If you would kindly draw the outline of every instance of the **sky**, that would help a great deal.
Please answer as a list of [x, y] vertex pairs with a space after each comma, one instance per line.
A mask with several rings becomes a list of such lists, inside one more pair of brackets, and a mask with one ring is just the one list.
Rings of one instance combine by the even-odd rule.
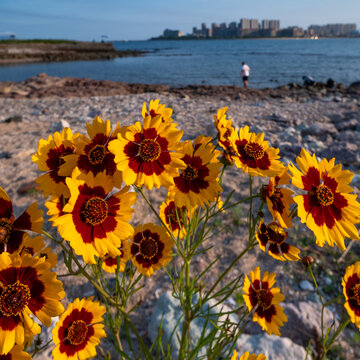
[[193, 25], [199, 27], [203, 21], [209, 26], [213, 23], [230, 22], [234, 21], [239, 22], [240, 18], [273, 19], [279, 19], [281, 28], [296, 25], [305, 28], [312, 24], [343, 23], [356, 23], [359, 30], [360, 24], [360, 0], [209, 0], [104, 0], [100, 1], [94, 0], [0, 0], [0, 36], [7, 33], [13, 33], [21, 39], [43, 38], [85, 40], [100, 40], [104, 34], [110, 40], [143, 40], [161, 35], [165, 28], [181, 30], [185, 33], [191, 33]]

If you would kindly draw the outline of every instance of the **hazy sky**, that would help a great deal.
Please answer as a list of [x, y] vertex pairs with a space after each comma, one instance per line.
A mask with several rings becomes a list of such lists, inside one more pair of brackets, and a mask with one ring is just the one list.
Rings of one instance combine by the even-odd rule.
[[191, 32], [193, 26], [199, 27], [202, 22], [209, 24], [234, 21], [239, 22], [239, 18], [280, 19], [281, 28], [294, 25], [306, 27], [312, 24], [340, 23], [349, 22], [356, 23], [359, 29], [360, 21], [360, 0], [206, 0], [104, 0], [100, 1], [92, 0], [0, 0], [0, 35], [7, 32], [15, 33], [18, 38], [59, 38], [81, 40], [100, 40], [102, 35], [107, 35], [110, 40], [128, 40], [147, 39], [151, 37], [161, 35], [165, 28], [178, 29], [186, 33]]

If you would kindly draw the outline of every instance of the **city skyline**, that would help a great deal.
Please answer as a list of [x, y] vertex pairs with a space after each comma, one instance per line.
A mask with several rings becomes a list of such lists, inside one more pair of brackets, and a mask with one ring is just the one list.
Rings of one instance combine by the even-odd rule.
[[81, 40], [100, 40], [103, 34], [112, 40], [143, 40], [158, 36], [165, 28], [180, 29], [185, 33], [191, 33], [193, 24], [231, 22], [236, 21], [240, 18], [279, 19], [283, 27], [292, 26], [307, 27], [314, 24], [324, 25], [330, 23], [355, 23], [359, 29], [360, 0], [345, 0], [341, 3], [334, 0], [304, 0], [300, 2], [293, 0], [273, 0], [270, 5], [269, 0], [243, 0], [240, 4], [239, 0], [185, 0], [180, 3], [174, 3], [163, 0], [155, 0], [151, 2], [140, 0], [131, 3], [124, 0], [107, 0], [100, 2], [93, 0], [79, 0], [75, 3], [71, 0], [32, 0], [30, 4], [29, 0], [2, 0], [0, 7], [0, 35], [6, 33], [13, 33], [19, 38], [59, 38]]

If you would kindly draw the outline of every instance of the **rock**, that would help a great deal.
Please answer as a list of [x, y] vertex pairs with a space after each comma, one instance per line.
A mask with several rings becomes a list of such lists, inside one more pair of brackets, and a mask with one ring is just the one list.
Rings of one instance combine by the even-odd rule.
[[10, 153], [6, 151], [2, 152], [0, 152], [0, 159], [4, 158], [5, 159], [10, 159], [12, 157], [11, 153]]
[[[281, 335], [290, 338], [298, 344], [305, 345], [307, 344], [309, 340], [314, 338], [314, 330], [321, 336], [321, 310], [322, 306], [320, 302], [319, 303], [307, 300], [306, 302], [302, 301], [298, 303], [283, 303], [282, 305], [285, 313], [288, 318], [288, 322], [281, 328]], [[325, 329], [329, 328], [335, 320], [334, 315], [330, 309], [327, 306], [324, 311], [324, 323]]]
[[17, 115], [10, 117], [4, 120], [5, 123], [13, 123], [11, 122], [17, 123], [22, 122], [22, 116], [20, 115]]
[[320, 152], [319, 156], [323, 158], [327, 158], [329, 160], [335, 156], [336, 163], [341, 163], [346, 166], [349, 165], [358, 165], [359, 161], [359, 155], [357, 152], [358, 148], [356, 144], [347, 142], [341, 142], [339, 143], [335, 143], [330, 147]]
[[[244, 353], [245, 351], [249, 351], [251, 355], [251, 353], [255, 353], [258, 355], [261, 353], [267, 357], [267, 360], [305, 360], [306, 352], [305, 348], [292, 342], [289, 338], [283, 336], [279, 337], [274, 335], [269, 336], [268, 334], [264, 333], [262, 334], [254, 335], [242, 334], [237, 342], [237, 349], [241, 349], [240, 354]], [[307, 358], [310, 360], [310, 357]]]
[[349, 87], [351, 88], [355, 88], [360, 87], [360, 81], [354, 81], [356, 82], [352, 82]]
[[50, 133], [57, 132], [61, 132], [64, 128], [69, 127], [70, 129], [70, 124], [65, 120], [61, 120], [60, 122], [56, 122], [49, 125], [48, 132], [52, 132]]
[[[174, 330], [182, 314], [182, 311], [179, 300], [175, 299], [169, 290], [161, 295], [157, 301], [148, 326], [148, 333], [152, 342], [154, 342], [158, 336], [159, 326], [162, 319], [162, 338], [165, 346], [171, 337], [171, 350], [173, 358], [178, 358], [180, 344], [178, 339], [181, 335], [183, 320], [180, 321], [175, 332]], [[220, 311], [225, 312], [231, 311], [231, 309], [225, 305], [215, 305], [217, 301], [209, 301], [207, 305], [203, 305], [201, 312], [205, 316], [200, 318], [195, 319], [191, 324], [190, 333], [194, 346], [199, 339], [205, 325], [206, 327], [205, 333], [208, 334], [213, 329], [213, 325], [206, 321], [204, 317], [209, 317], [215, 322], [217, 318], [217, 315]], [[216, 323], [221, 326], [227, 321], [228, 315], [220, 316]], [[233, 324], [238, 322], [235, 315], [230, 315], [230, 320]], [[198, 355], [205, 356], [206, 352], [205, 348], [200, 351]], [[197, 302], [197, 296], [194, 296], [193, 302]]]
[[352, 130], [356, 130], [357, 126], [358, 126], [359, 122], [356, 118], [347, 120], [337, 123], [335, 123], [335, 125], [338, 131]]
[[307, 291], [314, 291], [314, 287], [312, 283], [310, 281], [306, 280], [302, 280], [299, 285], [302, 290]]
[[101, 110], [97, 109], [91, 109], [88, 114], [88, 117], [93, 118], [95, 118], [97, 116], [101, 117], [101, 112], [102, 114]]
[[303, 136], [310, 135], [318, 137], [323, 137], [329, 134], [333, 136], [334, 135], [338, 132], [334, 124], [330, 123], [325, 123], [315, 122], [305, 128], [301, 131], [301, 135]]

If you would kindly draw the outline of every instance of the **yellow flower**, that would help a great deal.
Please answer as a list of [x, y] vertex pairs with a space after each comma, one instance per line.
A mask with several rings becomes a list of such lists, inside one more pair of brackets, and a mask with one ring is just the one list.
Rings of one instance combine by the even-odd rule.
[[30, 355], [27, 352], [23, 351], [23, 347], [21, 346], [15, 345], [7, 355], [0, 355], [0, 360], [30, 360], [32, 359]]
[[236, 350], [234, 350], [231, 360], [267, 360], [266, 356], [262, 354], [258, 355], [254, 354], [249, 354], [249, 352], [247, 351], [242, 355], [239, 357], [238, 358], [239, 354]]
[[316, 245], [323, 247], [326, 241], [330, 246], [337, 245], [341, 250], [345, 250], [344, 238], [347, 237], [358, 240], [359, 236], [358, 231], [354, 224], [360, 223], [360, 205], [356, 200], [356, 195], [350, 194], [353, 190], [349, 185], [354, 174], [347, 170], [342, 170], [342, 164], [335, 165], [335, 157], [329, 161], [324, 159], [318, 163], [314, 153], [311, 157], [307, 150], [302, 149], [300, 157], [296, 157], [299, 170], [292, 164], [288, 167], [292, 175], [292, 184], [297, 187], [306, 191], [306, 195], [298, 195], [294, 199], [298, 206], [298, 214], [302, 223], [306, 223], [307, 227], [313, 231], [316, 237]]
[[69, 191], [66, 185], [65, 180], [66, 176], [60, 175], [60, 170], [65, 162], [66, 157], [75, 152], [75, 143], [77, 142], [79, 134], [73, 134], [70, 128], [64, 128], [61, 133], [55, 132], [53, 136], [49, 135], [48, 140], [40, 139], [38, 147], [38, 152], [32, 156], [32, 161], [37, 164], [40, 171], [47, 172], [35, 180], [39, 185], [39, 187], [45, 196], [51, 195], [62, 196], [69, 196]]
[[12, 202], [6, 192], [0, 187], [0, 253], [5, 251], [11, 253], [18, 251], [21, 243], [25, 234], [25, 230], [30, 230], [38, 233], [42, 233], [42, 225], [44, 224], [44, 220], [42, 216], [43, 212], [38, 207], [37, 201], [30, 206], [16, 219], [13, 214]]
[[278, 223], [274, 222], [269, 225], [265, 225], [263, 220], [261, 220], [256, 235], [257, 241], [258, 239], [260, 249], [264, 251], [269, 253], [273, 258], [283, 261], [287, 260], [292, 261], [296, 261], [300, 259], [299, 254], [300, 250], [293, 246], [288, 244], [286, 241], [288, 233], [284, 231], [282, 227]]
[[185, 206], [189, 209], [197, 205], [203, 207], [205, 202], [208, 206], [209, 203], [217, 200], [222, 189], [218, 182], [218, 177], [220, 173], [220, 169], [222, 165], [217, 159], [218, 152], [214, 152], [214, 147], [211, 143], [193, 144], [189, 141], [185, 141], [183, 144], [182, 155], [182, 161], [186, 164], [186, 168], [180, 171], [180, 175], [174, 178], [174, 186], [169, 189], [170, 197], [174, 199], [176, 206], [180, 208]]
[[95, 117], [92, 124], [87, 124], [87, 129], [88, 137], [84, 135], [81, 135], [80, 140], [76, 145], [76, 154], [68, 155], [65, 159], [64, 157], [65, 163], [60, 169], [59, 173], [64, 176], [70, 176], [75, 167], [78, 167], [82, 172], [87, 173], [92, 172], [94, 176], [105, 171], [106, 175], [112, 178], [114, 186], [120, 187], [122, 182], [122, 175], [117, 169], [114, 160], [114, 155], [108, 150], [108, 144], [111, 140], [116, 139], [117, 135], [121, 132], [119, 122], [112, 133], [110, 119], [105, 122], [100, 117]]
[[291, 190], [285, 188], [281, 188], [278, 186], [288, 184], [291, 178], [288, 172], [287, 166], [282, 173], [275, 177], [270, 177], [268, 186], [263, 186], [261, 193], [264, 201], [266, 201], [267, 206], [275, 222], [276, 219], [281, 227], [288, 228], [292, 226], [291, 222], [290, 213], [290, 205], [294, 203], [293, 197], [294, 192]]
[[54, 360], [85, 360], [96, 356], [96, 346], [100, 344], [100, 339], [106, 337], [103, 323], [103, 316], [107, 309], [98, 302], [93, 301], [93, 297], [86, 299], [75, 299], [73, 303], [70, 303], [67, 309], [62, 315], [52, 331], [53, 339], [55, 347], [52, 353]]
[[70, 246], [74, 249], [76, 254], [83, 256], [85, 262], [89, 264], [95, 264], [94, 256], [103, 257], [108, 254], [114, 257], [120, 255], [119, 248], [121, 244], [121, 240], [133, 235], [133, 229], [129, 222], [132, 216], [133, 210], [131, 207], [136, 201], [136, 194], [129, 191], [129, 187], [125, 187], [120, 191], [108, 197], [113, 187], [112, 179], [103, 173], [100, 173], [94, 177], [91, 171], [87, 174], [82, 173], [76, 168], [73, 173], [72, 178], [67, 178], [67, 184], [70, 190], [71, 196], [68, 202], [63, 209], [64, 215], [60, 216], [53, 222], [53, 226], [57, 226], [60, 234], [64, 239], [70, 242]]
[[119, 249], [121, 254], [117, 257], [112, 257], [109, 255], [105, 256], [104, 260], [102, 264], [102, 269], [107, 272], [110, 273], [116, 273], [118, 261], [118, 257], [119, 259], [119, 272], [124, 272], [125, 270], [126, 264], [129, 259], [128, 253], [126, 253], [123, 249]]
[[350, 317], [351, 322], [353, 322], [358, 328], [360, 331], [360, 262], [356, 262], [356, 263], [350, 266], [346, 269], [345, 275], [342, 281], [343, 293], [346, 301], [344, 305]]
[[264, 177], [271, 176], [276, 176], [284, 170], [284, 166], [279, 162], [279, 149], [269, 147], [268, 141], [264, 141], [264, 133], [257, 134], [249, 132], [249, 127], [245, 126], [239, 130], [238, 134], [236, 130], [231, 134], [230, 139], [231, 146], [235, 150], [236, 154], [234, 158], [235, 165], [239, 168], [253, 176], [257, 176], [259, 175]]
[[49, 270], [50, 264], [43, 258], [33, 257], [28, 254], [21, 255], [16, 254], [2, 253], [0, 256], [0, 281], [1, 285], [0, 296], [0, 354], [5, 354], [9, 352], [15, 344], [22, 346], [25, 341], [25, 332], [35, 335], [40, 333], [41, 329], [30, 316], [32, 314], [40, 320], [48, 328], [51, 324], [51, 318], [60, 315], [63, 311], [63, 307], [59, 301], [65, 296], [61, 282], [56, 279], [56, 274]]
[[193, 213], [194, 207], [190, 210], [184, 206], [180, 208], [176, 206], [174, 200], [170, 198], [163, 202], [160, 207], [159, 214], [161, 218], [166, 226], [173, 234], [174, 238], [183, 238], [186, 233], [186, 224], [190, 219]]
[[283, 326], [283, 322], [287, 322], [287, 318], [282, 307], [277, 304], [284, 300], [284, 296], [280, 292], [280, 288], [272, 288], [276, 281], [275, 280], [276, 275], [273, 273], [270, 274], [266, 271], [261, 279], [260, 268], [256, 266], [255, 270], [250, 273], [250, 281], [246, 274], [245, 277], [243, 290], [245, 294], [243, 296], [250, 313], [254, 309], [253, 321], [258, 323], [269, 335], [274, 334], [280, 336], [279, 326]]
[[154, 274], [154, 271], [158, 270], [169, 263], [172, 258], [172, 251], [171, 249], [174, 243], [167, 233], [164, 227], [150, 223], [143, 225], [138, 225], [135, 229], [133, 238], [129, 241], [124, 241], [124, 252], [130, 257], [132, 262], [137, 268], [140, 273], [146, 276], [150, 276]]
[[157, 189], [161, 186], [168, 187], [174, 183], [173, 179], [178, 173], [178, 169], [185, 167], [184, 163], [180, 160], [181, 154], [177, 153], [178, 144], [182, 136], [182, 131], [177, 130], [172, 124], [163, 123], [159, 116], [152, 119], [151, 116], [147, 116], [144, 120], [143, 126], [139, 121], [134, 125], [128, 126], [125, 133], [123, 132], [118, 135], [118, 138], [110, 142], [108, 148], [115, 156], [115, 160], [118, 170], [122, 171], [124, 182], [128, 185], [134, 184], [138, 186], [144, 185], [151, 190], [154, 185]]
[[232, 125], [232, 119], [227, 119], [226, 114], [228, 107], [223, 107], [225, 108], [220, 109], [217, 111], [217, 115], [214, 115], [214, 120], [215, 126], [218, 131], [218, 141], [220, 146], [226, 151], [230, 148], [231, 145], [229, 140], [232, 134], [235, 130], [233, 126]]
[[156, 117], [156, 116], [160, 116], [162, 122], [170, 123], [174, 120], [171, 117], [173, 110], [170, 108], [166, 108], [164, 104], [159, 104], [160, 99], [155, 99], [157, 100], [150, 100], [149, 107], [149, 112], [147, 109], [145, 101], [143, 104], [142, 113], [142, 115], [144, 120], [145, 120], [147, 116], [151, 116], [152, 119]]
[[46, 245], [42, 236], [37, 236], [32, 238], [27, 234], [25, 234], [22, 242], [19, 248], [18, 253], [23, 254], [27, 253], [33, 256], [44, 257], [49, 264], [51, 269], [55, 268], [57, 264], [57, 255], [51, 251], [51, 247]]

